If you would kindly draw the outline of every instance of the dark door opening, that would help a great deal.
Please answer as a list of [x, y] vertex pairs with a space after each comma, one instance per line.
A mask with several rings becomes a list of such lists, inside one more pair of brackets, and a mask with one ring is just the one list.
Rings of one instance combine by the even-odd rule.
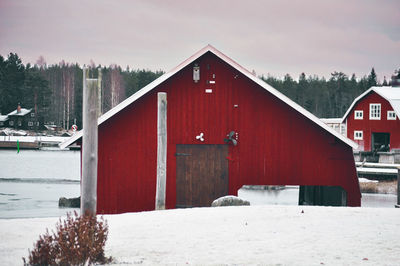
[[197, 207], [207, 207], [211, 206], [212, 201], [220, 197], [228, 194], [228, 161], [226, 158], [228, 155], [228, 145], [211, 145], [207, 144], [193, 145], [177, 144], [176, 149], [176, 208]]
[[347, 194], [345, 190], [338, 186], [300, 186], [299, 197], [299, 205], [307, 205], [328, 206], [347, 206]]
[[381, 151], [385, 152], [390, 150], [390, 133], [372, 133], [371, 150], [372, 151], [374, 152]]

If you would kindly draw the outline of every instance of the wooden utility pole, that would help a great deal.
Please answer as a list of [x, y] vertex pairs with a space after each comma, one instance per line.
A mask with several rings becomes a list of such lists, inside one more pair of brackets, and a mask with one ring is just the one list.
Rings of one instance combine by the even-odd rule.
[[165, 209], [166, 193], [166, 171], [167, 149], [167, 94], [161, 91], [158, 95], [157, 130], [157, 184], [156, 191], [155, 210], [161, 210]]
[[85, 66], [83, 69], [83, 125], [82, 170], [81, 193], [81, 215], [86, 214], [96, 215], [97, 195], [97, 184], [98, 140], [98, 129], [97, 125], [98, 111], [98, 79], [87, 79], [88, 70]]
[[98, 116], [101, 116], [102, 114], [102, 85], [101, 87], [102, 81], [102, 73], [101, 68], [99, 68], [98, 73], [98, 80], [97, 78], [98, 84]]
[[397, 205], [395, 206], [396, 208], [400, 208], [400, 168], [398, 168], [397, 179]]

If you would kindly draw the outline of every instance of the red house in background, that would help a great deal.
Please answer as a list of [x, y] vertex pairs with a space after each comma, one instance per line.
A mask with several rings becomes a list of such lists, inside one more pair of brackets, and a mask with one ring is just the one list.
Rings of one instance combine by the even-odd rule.
[[361, 151], [391, 151], [395, 149], [400, 149], [400, 122], [399, 118], [400, 112], [400, 87], [372, 87], [355, 99], [343, 118], [342, 123], [345, 123], [347, 128], [347, 137], [359, 144], [358, 149]]
[[[167, 167], [166, 208], [202, 206], [210, 206], [212, 200], [225, 195], [237, 195], [237, 191], [244, 185], [301, 185], [303, 198], [299, 201], [309, 202], [310, 198], [320, 195], [321, 202], [315, 201], [311, 204], [329, 204], [328, 190], [324, 195], [324, 188], [338, 188], [343, 192], [344, 204], [350, 206], [359, 206], [361, 197], [352, 150], [356, 144], [323, 123], [316, 117], [258, 78], [212, 46], [208, 45], [172, 70], [151, 83], [99, 118], [97, 213], [119, 213], [136, 211], [155, 210], [157, 147], [157, 92], [167, 92]], [[60, 147], [65, 147], [80, 140], [83, 132], [79, 132]]]

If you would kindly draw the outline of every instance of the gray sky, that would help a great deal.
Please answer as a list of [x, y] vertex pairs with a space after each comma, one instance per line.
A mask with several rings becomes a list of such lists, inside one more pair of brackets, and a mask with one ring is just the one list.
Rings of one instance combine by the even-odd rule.
[[329, 78], [332, 71], [341, 71], [349, 75], [354, 73], [359, 77], [369, 73], [374, 66], [380, 80], [393, 74], [394, 70], [400, 68], [400, 1], [379, 0], [375, 1], [363, 0], [325, 0], [237, 1], [232, 0], [162, 1], [94, 0], [88, 1], [20, 0], [0, 0], [0, 54], [4, 56], [11, 52], [15, 52], [23, 59], [24, 63], [35, 63], [41, 54], [49, 64], [58, 63], [63, 59], [67, 62], [89, 63], [91, 59], [97, 64], [108, 65], [115, 63], [124, 67], [169, 70], [208, 44], [212, 45], [251, 71], [255, 70], [258, 75], [270, 73], [281, 78], [286, 72], [297, 78], [302, 71], [307, 75], [314, 74]]

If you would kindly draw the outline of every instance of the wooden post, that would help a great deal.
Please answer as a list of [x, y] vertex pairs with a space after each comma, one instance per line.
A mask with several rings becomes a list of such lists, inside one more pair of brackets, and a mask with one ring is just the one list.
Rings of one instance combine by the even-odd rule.
[[83, 71], [83, 124], [82, 169], [81, 192], [81, 215], [87, 214], [96, 215], [97, 191], [97, 170], [98, 138], [97, 118], [98, 118], [97, 112], [98, 106], [98, 84], [97, 79], [87, 79], [87, 70], [84, 66]]
[[398, 168], [397, 179], [397, 205], [395, 206], [396, 208], [400, 208], [400, 168]]
[[102, 114], [102, 85], [101, 87], [102, 79], [102, 75], [101, 66], [98, 70], [98, 101], [98, 116], [101, 116]]
[[167, 148], [167, 94], [163, 92], [158, 93], [157, 131], [157, 180], [156, 195], [155, 210], [161, 210], [165, 209], [166, 193], [166, 170]]

